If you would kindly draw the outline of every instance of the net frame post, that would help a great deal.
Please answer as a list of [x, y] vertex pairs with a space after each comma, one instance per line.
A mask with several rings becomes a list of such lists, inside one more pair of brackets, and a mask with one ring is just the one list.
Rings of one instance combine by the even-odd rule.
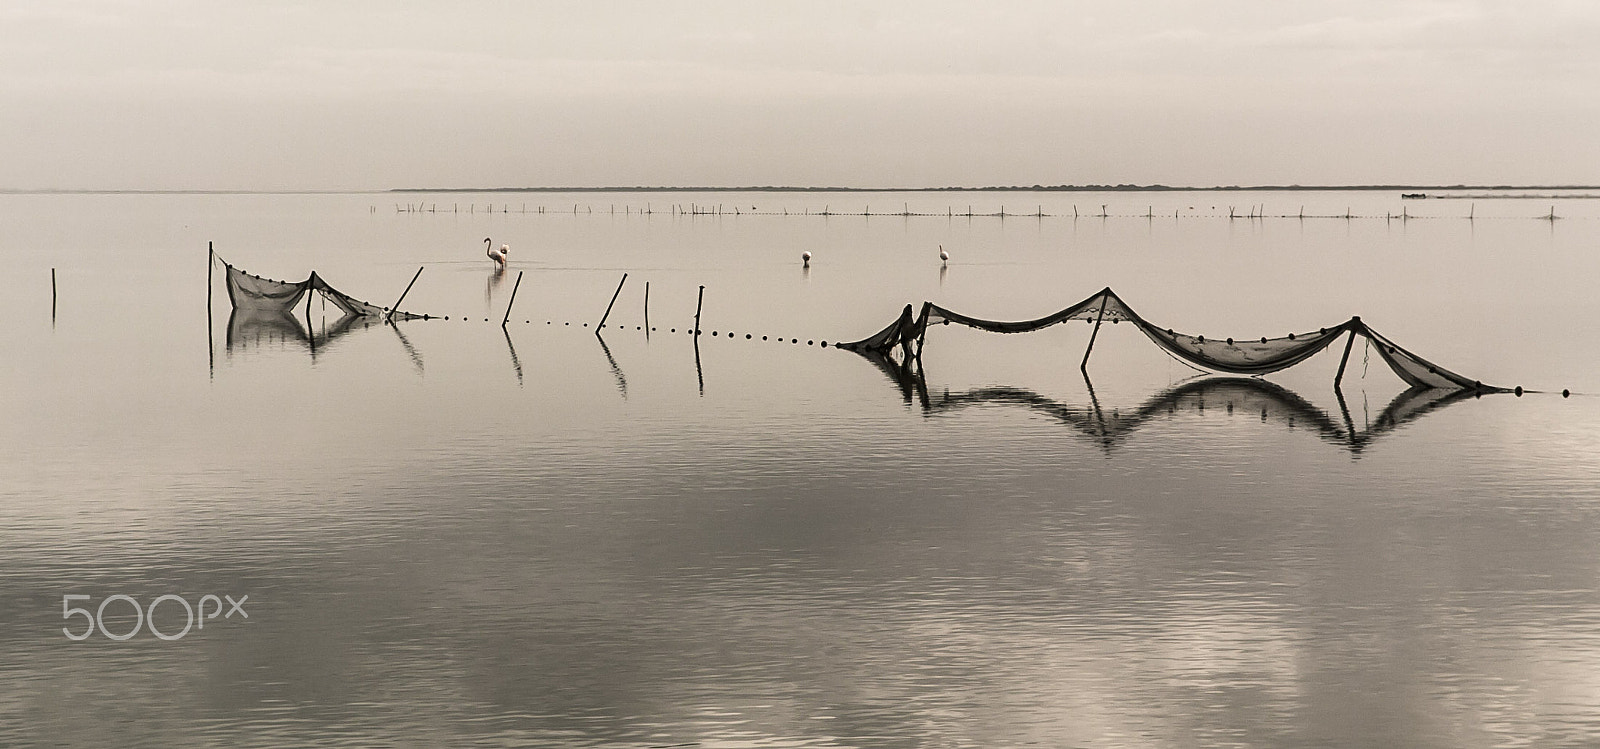
[[925, 301], [919, 318], [917, 322], [919, 329], [916, 344], [915, 359], [920, 366], [921, 360], [921, 355], [925, 341], [930, 313], [931, 303]]
[[419, 266], [418, 270], [411, 281], [407, 286], [395, 303], [386, 314], [384, 320], [385, 323], [390, 323], [392, 319], [393, 314], [397, 311], [399, 306], [420, 275], [423, 270], [423, 266]]
[[1342, 381], [1353, 346], [1354, 339], [1360, 326], [1360, 317], [1352, 317], [1350, 324], [1350, 332], [1334, 379], [1333, 386], [1336, 391], [1340, 389]]
[[1084, 356], [1080, 365], [1080, 369], [1087, 377], [1087, 364], [1104, 317], [1105, 312], [1109, 299], [1109, 289], [1105, 292], [1102, 292], [1102, 302]]
[[306, 304], [305, 315], [307, 336], [310, 348], [313, 354], [315, 353], [315, 331], [311, 315], [311, 304], [313, 296], [316, 294], [315, 290], [317, 275], [313, 270], [305, 292]]
[[[509, 299], [505, 314], [502, 321], [502, 329], [506, 328], [514, 301], [519, 287], [523, 272], [519, 271], [518, 275], [514, 284], [513, 290]], [[519, 367], [519, 382], [520, 380], [520, 365]], [[513, 350], [513, 358], [515, 354]]]
[[914, 320], [912, 312], [912, 305], [908, 303], [903, 309], [895, 335], [897, 342], [901, 349], [903, 362], [909, 363], [913, 358], [912, 347], [913, 339], [908, 336], [910, 328], [914, 326]]
[[603, 327], [625, 283], [628, 274], [625, 271], [617, 288], [596, 328], [597, 331]]
[[[694, 328], [693, 335], [697, 338], [700, 334], [700, 321], [703, 302], [704, 285], [700, 285], [698, 290], [697, 303], [694, 319]], [[697, 350], [697, 370], [698, 368], [698, 348]]]

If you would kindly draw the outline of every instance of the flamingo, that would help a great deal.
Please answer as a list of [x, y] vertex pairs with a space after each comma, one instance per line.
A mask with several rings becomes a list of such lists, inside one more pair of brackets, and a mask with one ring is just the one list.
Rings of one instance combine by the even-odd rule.
[[940, 247], [939, 256], [942, 262], [942, 265], [947, 264], [950, 257], [949, 253], [943, 248], [941, 243]]
[[487, 256], [497, 264], [498, 268], [503, 270], [506, 265], [509, 246], [503, 243], [497, 251], [493, 248], [491, 239], [487, 237], [484, 240], [486, 244]]

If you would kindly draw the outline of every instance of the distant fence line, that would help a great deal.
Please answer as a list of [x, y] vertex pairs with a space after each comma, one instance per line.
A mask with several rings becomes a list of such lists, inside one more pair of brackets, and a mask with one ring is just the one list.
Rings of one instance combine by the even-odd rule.
[[[1150, 205], [1145, 213], [1108, 212], [1106, 204], [1099, 205], [1099, 212], [1080, 212], [1075, 204], [1070, 214], [1045, 212], [1041, 204], [1032, 211], [1009, 211], [1002, 204], [996, 212], [974, 211], [972, 206], [947, 206], [946, 212], [911, 210], [905, 203], [900, 210], [874, 210], [866, 203], [859, 211], [844, 209], [834, 212], [828, 204], [818, 211], [812, 208], [767, 210], [722, 204], [691, 204], [669, 204], [659, 209], [648, 203], [643, 208], [631, 204], [606, 206], [599, 213], [613, 215], [732, 216], [846, 217], [1005, 218], [1073, 218], [1134, 218], [1152, 220], [1160, 218], [1223, 218], [1231, 220], [1287, 219], [1381, 220], [1388, 221], [1433, 220], [1476, 220], [1474, 203], [1464, 216], [1411, 215], [1408, 207], [1397, 213], [1355, 213], [1349, 208], [1343, 213], [1306, 213], [1303, 206], [1295, 213], [1267, 213], [1264, 204], [1247, 206], [1242, 214], [1236, 206], [1228, 206], [1228, 213], [1174, 209], [1171, 214], [1155, 212]], [[394, 203], [396, 214], [553, 214], [592, 215], [597, 212], [592, 205], [573, 204], [570, 211], [564, 206], [556, 207], [503, 204], [448, 204], [441, 209], [438, 203]], [[1553, 221], [1570, 217], [1558, 216], [1553, 205], [1546, 214], [1523, 216], [1493, 216], [1485, 220], [1532, 220]], [[370, 212], [376, 213], [378, 206], [370, 206]]]

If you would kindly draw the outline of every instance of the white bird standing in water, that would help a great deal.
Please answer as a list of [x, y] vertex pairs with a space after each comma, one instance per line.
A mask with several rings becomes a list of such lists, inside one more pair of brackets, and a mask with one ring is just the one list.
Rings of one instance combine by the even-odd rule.
[[503, 270], [506, 266], [509, 249], [508, 245], [502, 244], [498, 250], [493, 248], [491, 239], [486, 236], [485, 240], [487, 252], [487, 256], [496, 263], [498, 268]]
[[939, 258], [941, 259], [942, 265], [947, 264], [950, 257], [949, 253], [943, 248], [941, 243], [939, 254]]
[[804, 251], [802, 254], [802, 258], [804, 267], [809, 267], [809, 265], [812, 255], [811, 251]]

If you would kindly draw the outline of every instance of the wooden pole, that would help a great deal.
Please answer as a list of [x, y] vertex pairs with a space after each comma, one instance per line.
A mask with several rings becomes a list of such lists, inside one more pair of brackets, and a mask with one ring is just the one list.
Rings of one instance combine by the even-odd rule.
[[519, 271], [518, 275], [514, 284], [513, 291], [510, 297], [502, 323], [502, 328], [505, 328], [509, 320], [509, 316], [519, 287], [523, 272]]
[[412, 287], [422, 271], [424, 267], [420, 266], [413, 278], [394, 305], [385, 316], [384, 321], [386, 323], [390, 322], [394, 313], [398, 310], [399, 306]]
[[305, 292], [306, 300], [306, 309], [305, 313], [308, 338], [310, 347], [314, 356], [315, 348], [315, 332], [311, 316], [311, 304], [314, 291], [316, 275], [315, 270], [311, 274], [312, 283], [309, 284]]
[[1109, 300], [1109, 295], [1105, 292], [1101, 292], [1108, 295], [1102, 297], [1102, 304], [1098, 313], [1093, 331], [1082, 361], [1080, 365], [1080, 369], [1086, 376], [1087, 372], [1087, 363], [1103, 319], [1104, 313]]
[[703, 302], [703, 294], [705, 286], [700, 285], [697, 300], [697, 305], [694, 320], [694, 329], [693, 336], [700, 336], [700, 324], [701, 310]]
[[[214, 244], [208, 240], [208, 271], [207, 304], [208, 359], [208, 376], [214, 380], [214, 325], [212, 315], [213, 271], [215, 262], [214, 251]], [[53, 304], [53, 321], [54, 319], [54, 302]]]
[[[57, 289], [56, 268], [51, 268], [52, 290], [52, 322], [56, 319], [57, 303]], [[208, 306], [209, 304], [209, 291], [208, 293]]]
[[596, 329], [597, 331], [604, 327], [605, 322], [608, 317], [617, 297], [619, 296], [625, 282], [628, 274], [624, 273], [620, 282], [611, 300]]
[[[1356, 334], [1355, 327], [1352, 327], [1335, 377], [1334, 384], [1335, 391], [1339, 389], [1353, 345], [1354, 338]], [[1355, 317], [1352, 322], [1359, 322], [1359, 317]]]
[[649, 293], [650, 283], [648, 280], [645, 285], [644, 300], [644, 325], [647, 336], [650, 330], [648, 313]]

